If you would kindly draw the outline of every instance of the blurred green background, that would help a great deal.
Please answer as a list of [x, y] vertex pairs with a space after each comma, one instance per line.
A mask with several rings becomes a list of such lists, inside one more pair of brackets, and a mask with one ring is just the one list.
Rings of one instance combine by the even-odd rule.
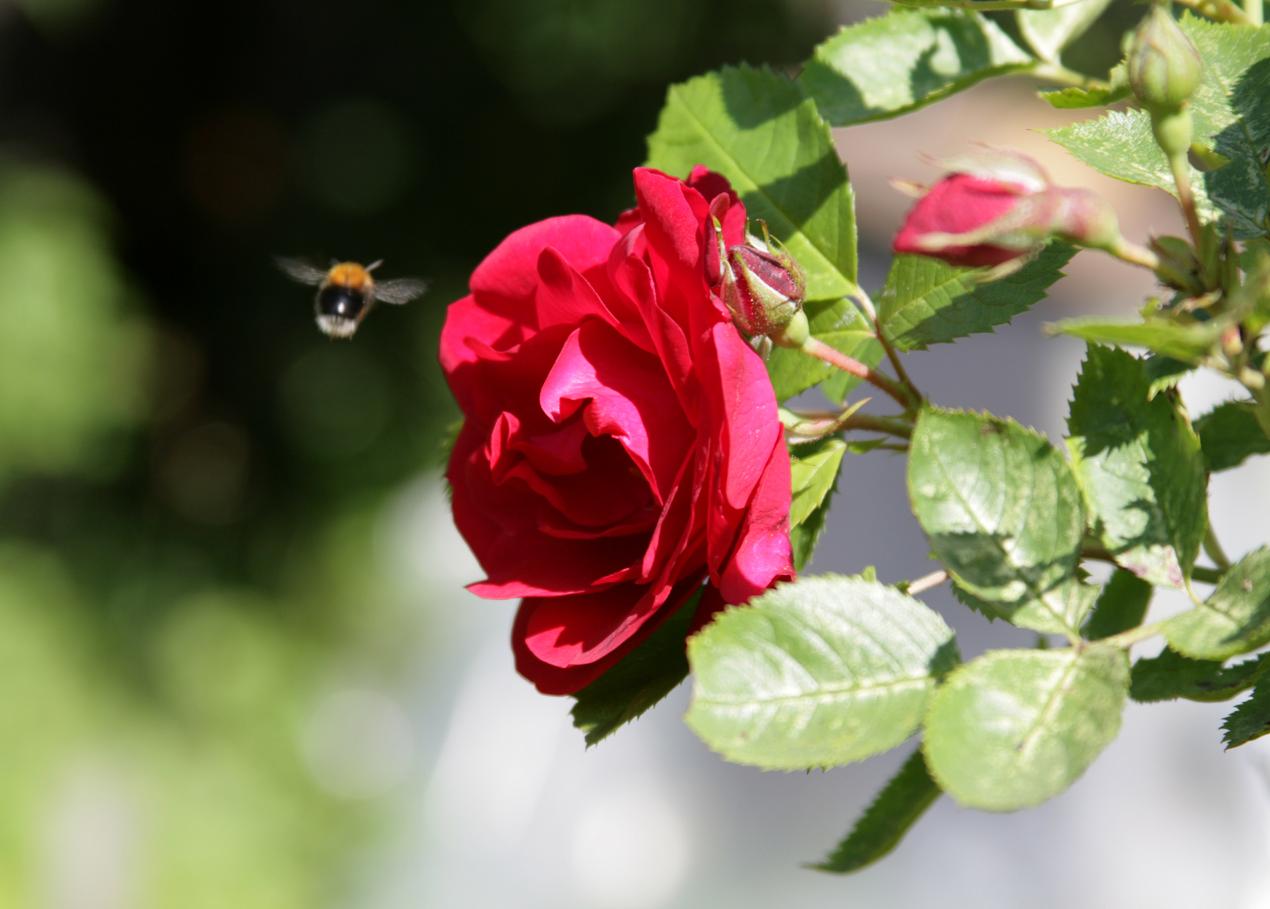
[[[796, 62], [831, 28], [833, 5], [772, 0], [474, 0], [470, 2], [321, 4], [279, 0], [195, 4], [134, 0], [14, 0], [0, 4], [0, 573], [0, 907], [316, 907], [354, 905], [360, 857], [393, 832], [386, 820], [420, 729], [402, 703], [418, 696], [432, 640], [417, 588], [385, 568], [384, 518], [413, 483], [437, 484], [441, 430], [454, 416], [433, 353], [446, 302], [462, 294], [470, 268], [510, 230], [541, 217], [578, 210], [611, 219], [631, 203], [630, 179], [669, 83], [728, 61]], [[376, 312], [351, 344], [328, 342], [311, 322], [311, 290], [287, 283], [270, 265], [272, 254], [387, 260], [381, 275], [431, 278], [430, 294], [408, 307]], [[511, 610], [489, 610], [486, 621], [510, 623]]]

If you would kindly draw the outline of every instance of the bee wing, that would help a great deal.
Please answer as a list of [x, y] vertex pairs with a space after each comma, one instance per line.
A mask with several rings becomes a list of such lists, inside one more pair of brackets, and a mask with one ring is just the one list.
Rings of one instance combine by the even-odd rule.
[[275, 263], [282, 272], [292, 279], [300, 283], [310, 285], [319, 285], [326, 279], [327, 271], [319, 268], [303, 260], [279, 256], [274, 258]]
[[375, 299], [391, 304], [404, 304], [422, 295], [428, 287], [428, 282], [422, 279], [408, 278], [403, 278], [374, 283], [374, 295]]

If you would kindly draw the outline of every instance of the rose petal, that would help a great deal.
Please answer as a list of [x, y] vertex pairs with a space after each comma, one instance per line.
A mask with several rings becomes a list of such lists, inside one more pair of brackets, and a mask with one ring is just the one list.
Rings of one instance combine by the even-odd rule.
[[794, 572], [789, 531], [789, 509], [791, 494], [790, 464], [787, 446], [782, 439], [774, 447], [743, 518], [738, 539], [733, 549], [723, 562], [716, 578], [720, 594], [726, 603], [742, 603], [765, 590], [777, 581], [793, 579]]
[[477, 296], [524, 306], [532, 302], [539, 280], [537, 267], [540, 254], [547, 247], [554, 248], [560, 256], [578, 270], [584, 270], [605, 263], [612, 247], [621, 235], [612, 227], [588, 216], [570, 215], [546, 219], [513, 232], [488, 255], [473, 272], [470, 282], [471, 291]]
[[590, 433], [614, 437], [621, 443], [652, 489], [659, 503], [665, 500], [680, 464], [690, 452], [694, 431], [674, 405], [677, 398], [658, 362], [606, 325], [589, 321], [570, 335], [542, 386], [539, 400], [543, 411], [553, 421], [563, 420], [585, 403], [584, 418]]
[[596, 679], [643, 640], [700, 586], [701, 576], [680, 581], [674, 588], [659, 589], [628, 585], [600, 593], [553, 599], [526, 598], [522, 603], [513, 626], [512, 641], [518, 671], [545, 694], [569, 694], [577, 692]]

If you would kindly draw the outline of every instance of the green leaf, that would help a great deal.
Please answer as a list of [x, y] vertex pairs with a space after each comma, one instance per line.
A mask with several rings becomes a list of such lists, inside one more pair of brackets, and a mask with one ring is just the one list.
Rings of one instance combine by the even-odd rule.
[[990, 77], [1023, 69], [1034, 63], [994, 23], [977, 13], [946, 10], [925, 11], [892, 9], [888, 14], [845, 27], [818, 47], [799, 78], [806, 92], [817, 102], [825, 119], [837, 127], [892, 117], [924, 106]]
[[[1237, 237], [1251, 237], [1266, 234], [1270, 209], [1270, 178], [1259, 158], [1270, 139], [1270, 29], [1207, 22], [1186, 14], [1180, 24], [1195, 44], [1204, 62], [1204, 77], [1191, 102], [1196, 140], [1230, 162], [1225, 166], [1203, 173], [1192, 167], [1190, 172], [1201, 214], [1207, 220], [1223, 212]], [[1167, 161], [1152, 135], [1149, 116], [1139, 109], [1125, 112], [1113, 111], [1100, 118], [1048, 131], [1049, 136], [1077, 157], [1109, 176], [1177, 193]]]
[[747, 607], [728, 609], [689, 641], [688, 652], [694, 679], [694, 697], [685, 721], [706, 744], [731, 761], [773, 769], [800, 769], [838, 765], [860, 760], [899, 745], [917, 729], [936, 681], [958, 661], [952, 632], [936, 612], [893, 588], [857, 578], [823, 575], [781, 585], [751, 601]]
[[1149, 398], [1151, 381], [1143, 362], [1121, 350], [1091, 344], [1078, 377], [1068, 419], [1073, 468], [1104, 546], [1110, 551], [1117, 563], [1152, 584], [1182, 587], [1196, 557], [1206, 529], [1207, 477], [1198, 437], [1168, 395]]
[[1045, 633], [1061, 633], [1074, 638], [1096, 595], [1075, 576], [1086, 522], [1080, 492], [1065, 460], [1043, 436], [1014, 422], [986, 415], [930, 408], [920, 414], [911, 441], [908, 468], [908, 489], [915, 514], [929, 538], [936, 556], [946, 565], [958, 585], [1013, 624]]
[[[847, 299], [810, 301], [804, 306], [812, 334], [823, 342], [870, 366], [877, 366], [883, 355], [883, 351], [861, 313]], [[778, 401], [785, 401], [819, 384], [827, 396], [836, 401], [841, 401], [858, 380], [820, 360], [793, 349], [774, 348], [768, 358], [767, 367]]]
[[1255, 415], [1254, 404], [1230, 401], [1222, 404], [1195, 421], [1195, 429], [1199, 436], [1205, 460], [1210, 471], [1214, 472], [1226, 470], [1239, 466], [1250, 456], [1270, 453], [1270, 442]]
[[[796, 570], [801, 571], [810, 559], [823, 524], [847, 446], [841, 439], [832, 438], [791, 448], [791, 475], [792, 495], [790, 513], [791, 536]], [[796, 532], [810, 524], [805, 533]]]
[[935, 694], [926, 720], [924, 750], [931, 773], [943, 790], [964, 806], [1005, 812], [1037, 804], [1064, 791], [1117, 735], [1129, 683], [1128, 657], [1121, 649], [1097, 644], [1080, 651], [1071, 649], [1040, 651], [1008, 650], [990, 652], [955, 670]]
[[891, 852], [907, 832], [934, 802], [941, 792], [928, 772], [920, 749], [910, 756], [860, 817], [847, 837], [841, 841], [830, 855], [813, 867], [818, 870], [843, 874], [853, 872], [872, 864]]
[[649, 164], [671, 173], [686, 177], [694, 165], [703, 164], [728, 178], [747, 206], [749, 216], [764, 220], [806, 272], [808, 300], [837, 300], [855, 288], [857, 262], [853, 195], [846, 171], [836, 153], [827, 125], [796, 83], [768, 69], [729, 67], [671, 86], [657, 128], [649, 140]]
[[1165, 635], [1170, 646], [1181, 654], [1199, 659], [1223, 660], [1235, 655], [1253, 650], [1270, 641], [1270, 549], [1264, 547], [1250, 553], [1229, 569], [1207, 601], [1193, 609], [1169, 619], [1165, 626]]
[[687, 676], [688, 664], [685, 649], [685, 640], [700, 599], [699, 593], [691, 598], [638, 647], [598, 679], [574, 695], [576, 701], [571, 711], [573, 726], [583, 732], [587, 746], [593, 746], [627, 723], [637, 718], [665, 697]]
[[1185, 657], [1166, 647], [1157, 657], [1139, 659], [1132, 667], [1130, 695], [1137, 702], [1155, 702], [1182, 698], [1203, 702], [1228, 700], [1256, 683], [1270, 668], [1270, 656], [1264, 655], [1225, 668], [1220, 660], [1199, 660]]
[[1077, 109], [1106, 106], [1128, 97], [1130, 92], [1125, 64], [1122, 62], [1113, 68], [1105, 86], [1069, 86], [1059, 90], [1043, 91], [1038, 93], [1040, 97], [1056, 109]]
[[1249, 698], [1242, 702], [1223, 721], [1222, 727], [1224, 731], [1223, 740], [1227, 746], [1227, 750], [1247, 743], [1270, 733], [1270, 682], [1263, 681], [1258, 684]]
[[847, 445], [841, 439], [831, 438], [817, 443], [797, 447], [791, 453], [791, 476], [792, 496], [790, 510], [790, 525], [795, 526], [804, 522], [825, 500], [833, 490]]
[[923, 348], [930, 344], [948, 342], [971, 334], [991, 331], [996, 326], [1004, 324], [1045, 297], [1047, 289], [1063, 275], [1062, 269], [1075, 254], [1075, 248], [1061, 243], [1052, 243], [1033, 260], [1016, 272], [997, 281], [978, 283], [987, 270], [957, 267], [928, 256], [896, 255], [879, 299], [879, 319], [895, 345], [902, 349]]
[[1020, 10], [1016, 14], [1020, 32], [1031, 47], [1044, 59], [1057, 62], [1062, 50], [1083, 34], [1102, 14], [1111, 0], [1077, 0], [1077, 2], [1063, 2], [1048, 10]]
[[1167, 357], [1150, 354], [1144, 362], [1144, 367], [1150, 383], [1148, 397], [1153, 398], [1162, 392], [1176, 388], [1182, 379], [1194, 369], [1192, 365]]
[[1158, 318], [1152, 318], [1139, 322], [1108, 320], [1097, 317], [1082, 317], [1063, 320], [1047, 327], [1051, 332], [1065, 334], [1092, 342], [1131, 347], [1141, 347], [1170, 358], [1191, 364], [1199, 364], [1219, 338], [1222, 327], [1210, 323], [1181, 324]]
[[1152, 586], [1130, 572], [1117, 568], [1100, 593], [1084, 629], [1084, 636], [1091, 640], [1098, 640], [1139, 626], [1145, 617], [1153, 591]]

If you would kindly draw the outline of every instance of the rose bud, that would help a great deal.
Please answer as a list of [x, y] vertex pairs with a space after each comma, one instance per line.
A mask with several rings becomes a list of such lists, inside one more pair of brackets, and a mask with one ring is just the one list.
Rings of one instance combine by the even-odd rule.
[[1054, 186], [1038, 164], [1023, 154], [991, 150], [948, 164], [953, 172], [927, 190], [909, 213], [892, 246], [895, 252], [929, 255], [959, 266], [996, 266], [1023, 259], [1038, 251], [1052, 235], [1085, 246], [1111, 249], [1121, 242], [1116, 215], [1102, 198], [1085, 189]]
[[806, 288], [805, 278], [800, 267], [779, 242], [771, 238], [764, 223], [760, 222], [763, 234], [763, 240], [748, 233], [745, 244], [732, 246], [723, 257], [726, 267], [722, 270], [723, 298], [738, 327], [749, 336], [770, 336], [783, 330], [802, 309]]
[[1196, 48], [1168, 11], [1160, 5], [1154, 5], [1133, 34], [1129, 45], [1126, 64], [1129, 84], [1140, 103], [1154, 116], [1175, 112], [1186, 103], [1198, 87], [1202, 76], [1203, 64]]

